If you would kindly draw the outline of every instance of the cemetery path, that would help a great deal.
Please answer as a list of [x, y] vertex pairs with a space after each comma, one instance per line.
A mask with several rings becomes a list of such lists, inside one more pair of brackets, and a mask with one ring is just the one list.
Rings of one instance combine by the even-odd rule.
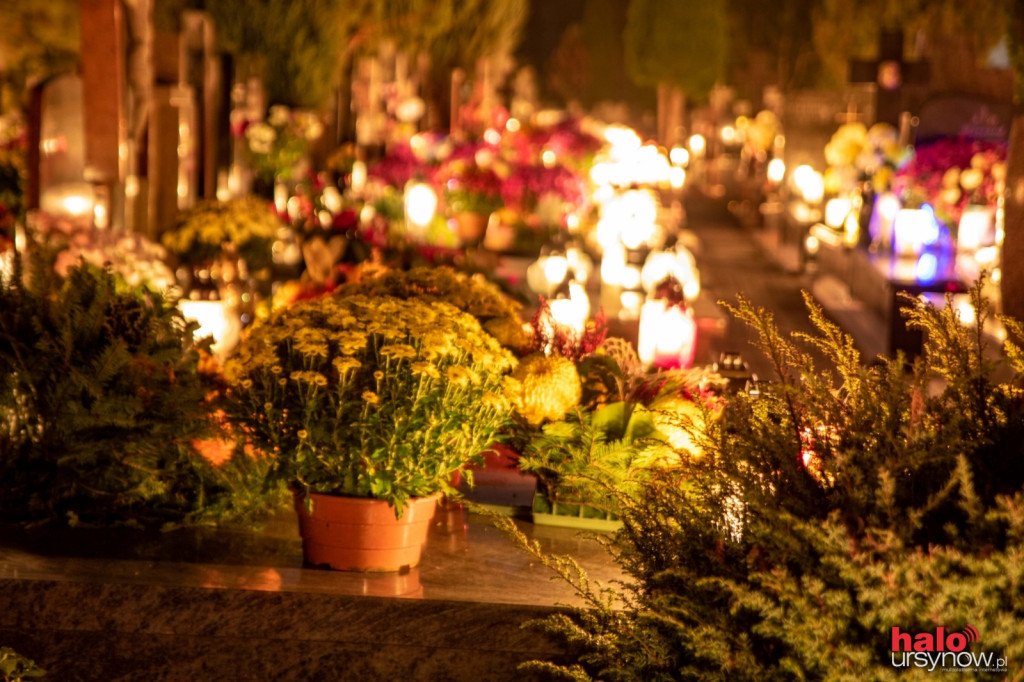
[[[775, 254], [768, 251], [753, 230], [745, 228], [729, 213], [723, 202], [711, 202], [699, 199], [688, 202], [688, 227], [700, 240], [700, 252], [695, 254], [701, 275], [702, 293], [697, 316], [718, 315], [716, 328], [704, 323], [698, 343], [696, 364], [714, 363], [722, 352], [739, 352], [755, 374], [762, 379], [775, 378], [769, 361], [750, 343], [756, 340], [756, 333], [717, 304], [721, 301], [735, 304], [738, 294], [770, 313], [779, 329], [787, 336], [795, 332], [813, 332], [801, 291], [810, 289], [811, 281], [807, 275], [794, 272], [780, 264]], [[815, 352], [815, 358], [825, 363], [820, 353]]]

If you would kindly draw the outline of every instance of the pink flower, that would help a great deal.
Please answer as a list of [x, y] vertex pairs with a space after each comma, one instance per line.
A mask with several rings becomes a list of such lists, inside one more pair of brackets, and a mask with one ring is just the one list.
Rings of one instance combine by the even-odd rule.
[[[957, 225], [965, 207], [971, 203], [992, 204], [997, 198], [997, 184], [992, 177], [991, 171], [993, 164], [1006, 160], [1007, 148], [1006, 143], [974, 140], [961, 137], [940, 139], [930, 144], [917, 147], [909, 162], [897, 171], [891, 187], [907, 207], [929, 203], [935, 208], [937, 216], [951, 228]], [[972, 191], [949, 192], [950, 187], [943, 184], [946, 173], [951, 169], [965, 170], [972, 167], [972, 160], [979, 163], [983, 176], [980, 185]], [[955, 196], [955, 201], [949, 200]]]

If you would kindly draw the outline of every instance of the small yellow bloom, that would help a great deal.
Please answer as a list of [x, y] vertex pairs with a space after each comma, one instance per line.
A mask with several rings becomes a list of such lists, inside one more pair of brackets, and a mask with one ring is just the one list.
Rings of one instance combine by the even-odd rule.
[[387, 314], [393, 313], [399, 310], [399, 306], [394, 299], [386, 299], [379, 304], [378, 308], [377, 308], [379, 312]]
[[381, 355], [399, 360], [406, 359], [412, 359], [416, 357], [416, 349], [407, 344], [392, 344], [383, 346], [380, 350]]
[[327, 386], [327, 381], [325, 376], [318, 372], [305, 370], [300, 370], [291, 372], [290, 378], [294, 381], [312, 384], [318, 386]]
[[371, 391], [364, 391], [361, 397], [363, 401], [371, 405], [375, 405], [379, 403], [379, 398], [377, 394]]
[[406, 329], [402, 326], [391, 325], [382, 327], [378, 332], [384, 339], [391, 340], [404, 338], [407, 334]]
[[344, 356], [340, 357], [337, 357], [332, 360], [333, 365], [341, 376], [350, 370], [356, 369], [362, 366], [362, 363], [358, 360], [351, 357]]
[[305, 440], [309, 435], [308, 431], [304, 429], [297, 431], [297, 435], [300, 440]]
[[246, 390], [250, 389], [253, 385], [253, 381], [249, 379], [246, 379], [241, 382], [241, 387]]
[[338, 345], [339, 350], [344, 353], [353, 353], [366, 347], [367, 343], [367, 335], [362, 333], [351, 331], [341, 331], [331, 337]]
[[378, 370], [373, 373], [373, 375], [375, 380], [379, 382], [379, 381], [383, 380], [384, 376], [384, 372], [379, 370]]
[[486, 391], [481, 399], [481, 403], [484, 408], [492, 408], [503, 412], [509, 408], [509, 401], [502, 396], [496, 394], [490, 391]]
[[446, 369], [445, 374], [450, 382], [461, 388], [467, 387], [471, 382], [478, 383], [480, 379], [472, 371], [467, 368], [460, 365], [453, 365]]
[[326, 342], [309, 340], [304, 340], [296, 343], [295, 347], [303, 356], [310, 357], [315, 357], [326, 358], [329, 353], [329, 348]]
[[431, 378], [436, 379], [440, 378], [440, 373], [437, 367], [433, 363], [427, 362], [415, 362], [410, 364], [410, 368], [414, 375], [420, 375], [424, 374]]

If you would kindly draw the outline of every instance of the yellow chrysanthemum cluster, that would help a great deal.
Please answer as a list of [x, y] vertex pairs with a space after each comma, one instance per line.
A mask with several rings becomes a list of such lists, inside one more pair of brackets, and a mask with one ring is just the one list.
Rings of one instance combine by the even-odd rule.
[[333, 297], [301, 303], [277, 312], [253, 328], [247, 341], [227, 364], [226, 373], [229, 378], [254, 375], [274, 367], [278, 375], [284, 370], [287, 376], [316, 369], [332, 375], [332, 382], [364, 366], [375, 366], [386, 373], [408, 365], [403, 361], [412, 361], [419, 374], [437, 377], [435, 364], [454, 365], [459, 378], [465, 377], [469, 367], [483, 366], [495, 373], [507, 372], [514, 363], [512, 356], [484, 331], [474, 318], [445, 303], [357, 295], [346, 297]]
[[422, 267], [406, 271], [391, 270], [370, 278], [344, 285], [339, 291], [343, 295], [363, 294], [373, 296], [391, 296], [402, 299], [415, 298], [425, 301], [442, 301], [470, 314], [479, 319], [500, 318], [518, 319], [519, 304], [507, 296], [494, 284], [481, 277], [465, 274], [448, 267]]
[[242, 254], [250, 247], [266, 248], [268, 258], [270, 245], [281, 223], [265, 200], [253, 196], [226, 201], [203, 201], [182, 214], [175, 229], [165, 233], [162, 237], [164, 247], [188, 261], [196, 261], [216, 257], [220, 252], [223, 245], [230, 244]]
[[871, 178], [876, 191], [885, 191], [892, 176], [892, 168], [899, 160], [903, 152], [900, 146], [898, 133], [894, 127], [885, 123], [877, 123], [869, 129], [861, 122], [843, 124], [833, 135], [825, 147], [825, 158], [829, 165], [824, 178], [827, 191], [837, 193], [847, 191], [863, 177]]
[[485, 330], [490, 334], [504, 347], [516, 352], [523, 352], [530, 348], [532, 339], [523, 323], [518, 318], [504, 317], [488, 319], [483, 325]]
[[546, 420], [558, 420], [579, 403], [581, 396], [581, 382], [575, 364], [568, 359], [560, 356], [547, 356], [537, 353], [528, 356], [522, 360], [511, 376], [517, 382], [506, 388], [507, 393], [520, 416], [532, 425], [537, 425]]

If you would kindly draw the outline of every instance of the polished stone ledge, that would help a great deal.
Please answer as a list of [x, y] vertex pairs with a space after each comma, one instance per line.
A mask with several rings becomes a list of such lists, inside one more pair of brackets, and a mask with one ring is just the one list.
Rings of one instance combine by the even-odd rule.
[[[293, 515], [283, 515], [257, 534], [218, 529], [186, 529], [160, 534], [131, 530], [0, 528], [0, 646], [9, 646], [40, 663], [54, 680], [393, 680], [530, 680], [517, 666], [525, 661], [558, 659], [565, 653], [539, 630], [522, 626], [580, 601], [573, 591], [485, 519], [457, 506], [437, 510], [420, 565], [400, 574], [358, 574], [305, 567]], [[595, 580], [606, 582], [622, 577], [602, 545], [573, 529], [541, 527], [519, 520], [517, 526], [548, 553], [573, 556]]]
[[[403, 573], [360, 574], [304, 567], [301, 546], [293, 513], [285, 513], [257, 534], [223, 529], [183, 529], [165, 533], [146, 532], [130, 529], [50, 529], [30, 531], [12, 527], [0, 528], [0, 579], [186, 586], [191, 587], [409, 598], [545, 606], [580, 603], [573, 589], [519, 548], [487, 519], [473, 514], [458, 506], [437, 511], [420, 564]], [[599, 543], [577, 530], [536, 526], [519, 520], [517, 526], [548, 553], [572, 556], [586, 569], [591, 578], [605, 582], [622, 578], [619, 570]]]

